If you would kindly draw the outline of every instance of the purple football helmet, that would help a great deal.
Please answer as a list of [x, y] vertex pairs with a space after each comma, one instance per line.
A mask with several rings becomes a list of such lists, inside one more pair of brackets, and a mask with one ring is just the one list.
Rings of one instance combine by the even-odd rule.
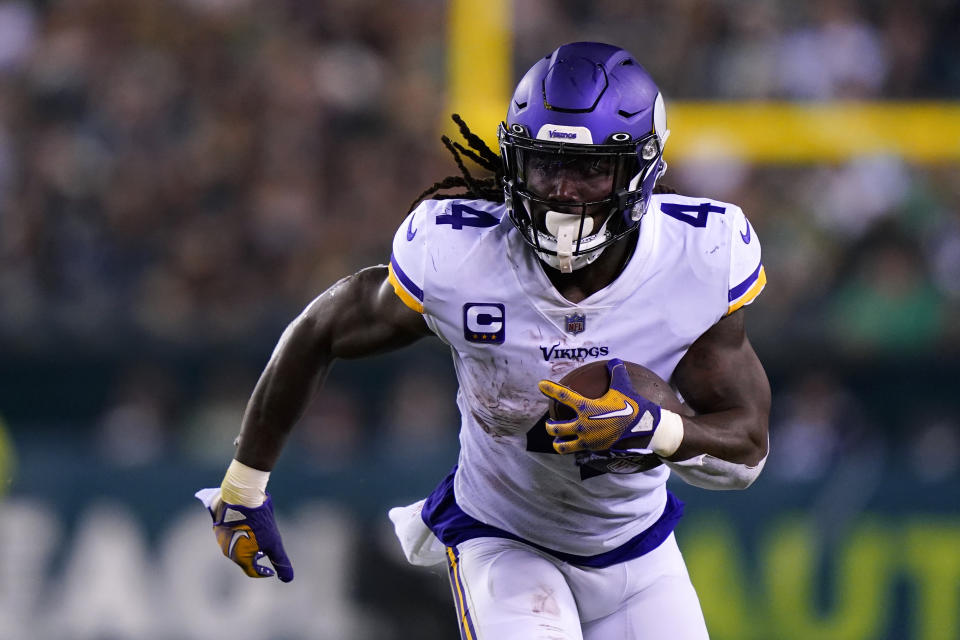
[[[563, 45], [534, 65], [521, 80], [514, 93], [505, 122], [501, 123], [498, 134], [505, 168], [504, 192], [512, 221], [544, 262], [567, 273], [594, 261], [603, 249], [637, 228], [648, 206], [656, 181], [667, 168], [661, 154], [668, 134], [663, 98], [653, 80], [628, 51], [607, 44], [582, 42]], [[570, 190], [555, 185], [564, 180], [580, 186]]]

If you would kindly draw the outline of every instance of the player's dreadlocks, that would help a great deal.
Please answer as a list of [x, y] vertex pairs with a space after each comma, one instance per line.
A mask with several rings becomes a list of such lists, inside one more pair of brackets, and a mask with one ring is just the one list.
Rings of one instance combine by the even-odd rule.
[[[422, 199], [432, 195], [436, 199], [446, 199], [466, 197], [500, 202], [504, 201], [503, 183], [504, 169], [501, 157], [489, 148], [483, 140], [471, 131], [459, 114], [451, 114], [451, 118], [458, 126], [461, 134], [469, 145], [470, 150], [457, 142], [452, 141], [445, 134], [440, 139], [453, 156], [461, 172], [460, 176], [449, 176], [437, 182], [416, 197], [408, 212], [412, 211]], [[464, 163], [461, 154], [469, 158], [486, 171], [493, 173], [491, 177], [477, 178], [472, 175]], [[439, 190], [463, 187], [468, 191], [448, 194], [436, 194]]]
[[[444, 135], [440, 139], [453, 156], [461, 172], [461, 176], [451, 175], [437, 182], [417, 196], [406, 213], [411, 212], [426, 196], [431, 196], [435, 199], [470, 198], [487, 200], [500, 203], [504, 202], [503, 180], [505, 172], [501, 157], [489, 148], [481, 138], [472, 132], [459, 114], [453, 113], [450, 118], [458, 125], [461, 134], [469, 145], [470, 149]], [[478, 179], [472, 175], [465, 165], [461, 154], [471, 159], [483, 169], [494, 175]], [[677, 193], [674, 189], [665, 185], [657, 184], [652, 193]], [[463, 192], [444, 194], [438, 194], [439, 191], [458, 187], [467, 188]]]

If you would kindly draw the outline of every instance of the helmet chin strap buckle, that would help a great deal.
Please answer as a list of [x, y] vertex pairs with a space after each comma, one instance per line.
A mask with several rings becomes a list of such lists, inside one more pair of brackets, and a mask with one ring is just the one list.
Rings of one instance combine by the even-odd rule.
[[571, 214], [552, 211], [547, 211], [544, 223], [547, 231], [557, 238], [556, 252], [561, 273], [571, 273], [573, 269], [573, 253], [575, 245], [582, 238], [588, 236], [593, 229], [594, 222], [592, 218], [578, 214]]

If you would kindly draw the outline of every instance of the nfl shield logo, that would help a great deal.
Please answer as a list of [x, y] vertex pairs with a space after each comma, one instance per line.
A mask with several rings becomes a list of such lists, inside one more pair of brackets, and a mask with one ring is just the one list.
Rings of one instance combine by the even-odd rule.
[[565, 316], [566, 331], [571, 334], [575, 335], [585, 331], [585, 314], [574, 314]]

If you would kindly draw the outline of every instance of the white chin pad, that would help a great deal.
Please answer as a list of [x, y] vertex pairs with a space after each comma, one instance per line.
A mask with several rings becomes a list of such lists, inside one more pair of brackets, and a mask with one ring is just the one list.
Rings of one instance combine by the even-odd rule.
[[[592, 218], [579, 215], [550, 211], [546, 211], [544, 224], [548, 232], [557, 238], [557, 246], [556, 251], [561, 263], [561, 271], [572, 271], [571, 259], [576, 243], [583, 238], [588, 237], [593, 228], [594, 222]], [[581, 220], [583, 226], [581, 234]]]

